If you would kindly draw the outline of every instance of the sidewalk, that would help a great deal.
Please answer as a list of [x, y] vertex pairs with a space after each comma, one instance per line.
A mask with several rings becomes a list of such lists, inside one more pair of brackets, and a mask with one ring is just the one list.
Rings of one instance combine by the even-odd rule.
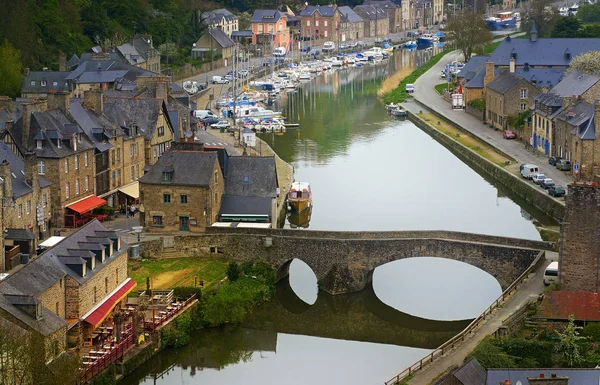
[[484, 338], [492, 334], [501, 326], [503, 321], [527, 304], [527, 303], [536, 298], [544, 291], [543, 276], [545, 269], [550, 261], [559, 259], [557, 253], [546, 251], [546, 261], [533, 273], [529, 277], [512, 297], [500, 308], [494, 312], [482, 326], [473, 333], [462, 343], [442, 357], [437, 359], [423, 369], [415, 373], [414, 378], [408, 382], [412, 385], [428, 385], [438, 378], [438, 376], [449, 368], [455, 365], [459, 366], [463, 363], [465, 359]]
[[433, 87], [443, 82], [438, 76], [447, 63], [455, 59], [456, 52], [451, 52], [446, 55], [435, 65], [415, 82], [414, 101], [409, 101], [405, 103], [408, 110], [414, 113], [428, 108], [449, 121], [466, 130], [483, 141], [505, 153], [518, 162], [505, 168], [515, 174], [519, 174], [519, 165], [523, 163], [530, 163], [538, 165], [543, 173], [548, 177], [553, 179], [556, 183], [565, 186], [573, 181], [573, 177], [567, 173], [560, 171], [548, 164], [548, 158], [540, 152], [530, 149], [526, 149], [524, 144], [519, 141], [503, 139], [502, 132], [490, 128], [479, 119], [461, 110], [453, 110], [450, 103], [444, 100]]

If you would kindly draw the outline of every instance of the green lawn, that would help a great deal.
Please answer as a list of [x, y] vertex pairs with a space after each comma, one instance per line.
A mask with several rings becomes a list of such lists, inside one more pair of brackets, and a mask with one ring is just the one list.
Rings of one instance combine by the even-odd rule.
[[448, 88], [448, 83], [446, 82], [439, 84], [435, 86], [434, 87], [438, 94], [443, 95], [443, 91]]
[[146, 287], [146, 281], [147, 277], [151, 277], [152, 285], [154, 289], [167, 289], [182, 286], [193, 286], [196, 277], [198, 282], [203, 281], [205, 289], [226, 276], [225, 272], [229, 263], [226, 260], [217, 258], [202, 258], [188, 257], [186, 258], [173, 258], [158, 260], [153, 260], [149, 259], [141, 262], [134, 261], [130, 263], [130, 277], [138, 284], [138, 290], [144, 290]]

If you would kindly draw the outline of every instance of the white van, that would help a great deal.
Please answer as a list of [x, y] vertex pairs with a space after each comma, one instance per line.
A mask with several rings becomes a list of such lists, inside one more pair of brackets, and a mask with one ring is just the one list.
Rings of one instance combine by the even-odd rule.
[[551, 262], [546, 269], [544, 273], [543, 281], [544, 285], [548, 286], [552, 283], [557, 282], [559, 273], [558, 268], [558, 262], [554, 261], [556, 262]]
[[330, 41], [328, 41], [323, 44], [322, 52], [330, 52], [335, 50], [335, 46], [334, 42]]
[[206, 119], [206, 118], [210, 117], [214, 118], [218, 118], [212, 111], [208, 110], [194, 110], [194, 117], [200, 120]]
[[535, 165], [531, 164], [522, 164], [520, 168], [520, 172], [522, 176], [523, 177], [531, 180], [536, 173], [539, 173], [539, 167]]
[[224, 77], [220, 76], [213, 76], [212, 79], [212, 84], [225, 84], [229, 83], [229, 80]]

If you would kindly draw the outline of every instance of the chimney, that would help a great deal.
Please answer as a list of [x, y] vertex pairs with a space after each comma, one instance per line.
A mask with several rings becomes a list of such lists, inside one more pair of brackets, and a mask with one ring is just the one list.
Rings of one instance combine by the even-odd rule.
[[160, 99], [162, 99], [166, 104], [168, 101], [169, 84], [168, 77], [160, 77], [156, 83], [155, 98]]
[[564, 97], [563, 100], [563, 106], [566, 108], [570, 107], [572, 103], [572, 97]]
[[569, 380], [568, 376], [558, 376], [554, 373], [551, 374], [551, 376], [546, 378], [542, 372], [539, 377], [528, 377], [527, 379], [529, 385], [568, 385], [568, 380]]
[[59, 55], [59, 71], [63, 72], [67, 71], [67, 62], [66, 57], [64, 52], [60, 52]]
[[30, 72], [30, 71], [29, 67], [27, 67], [23, 69], [23, 74], [24, 76], [28, 76]]
[[47, 95], [47, 99], [48, 109], [60, 109], [64, 112], [67, 112], [69, 110], [70, 98], [68, 92], [60, 91], [49, 90]]
[[486, 63], [486, 71], [484, 79], [484, 85], [486, 85], [494, 79], [495, 75], [494, 73], [495, 69], [494, 62], [488, 61]]
[[499, 385], [511, 385], [511, 383], [509, 379], [507, 379], [503, 382], [500, 382]]
[[31, 187], [35, 195], [39, 190], [39, 181], [37, 169], [37, 160], [36, 156], [34, 152], [26, 152], [24, 155], [24, 174], [25, 182]]
[[538, 38], [538, 34], [537, 30], [535, 26], [535, 24], [533, 24], [530, 33], [530, 41], [532, 42], [536, 42]]
[[3, 197], [11, 199], [13, 195], [12, 188], [12, 177], [11, 172], [10, 165], [5, 159], [0, 165], [0, 177], [4, 180], [3, 187]]
[[103, 92], [100, 90], [87, 90], [84, 94], [84, 103], [85, 107], [91, 109], [99, 115], [102, 115], [104, 110], [103, 97]]
[[515, 59], [513, 58], [511, 58], [509, 62], [510, 73], [515, 73]]

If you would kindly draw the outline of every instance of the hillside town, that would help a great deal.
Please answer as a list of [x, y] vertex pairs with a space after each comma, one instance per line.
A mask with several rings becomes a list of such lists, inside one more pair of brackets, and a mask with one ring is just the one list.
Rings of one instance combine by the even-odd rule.
[[600, 383], [600, 272], [597, 252], [600, 240], [600, 138], [600, 4], [502, 1], [372, 0], [323, 4], [312, 3], [139, 1], [105, 0], [89, 3], [33, 1], [26, 10], [9, 4], [10, 21], [0, 32], [0, 124], [0, 385], [59, 384], [163, 384], [247, 382], [320, 383], [360, 383], [461, 385], [591, 385]]

